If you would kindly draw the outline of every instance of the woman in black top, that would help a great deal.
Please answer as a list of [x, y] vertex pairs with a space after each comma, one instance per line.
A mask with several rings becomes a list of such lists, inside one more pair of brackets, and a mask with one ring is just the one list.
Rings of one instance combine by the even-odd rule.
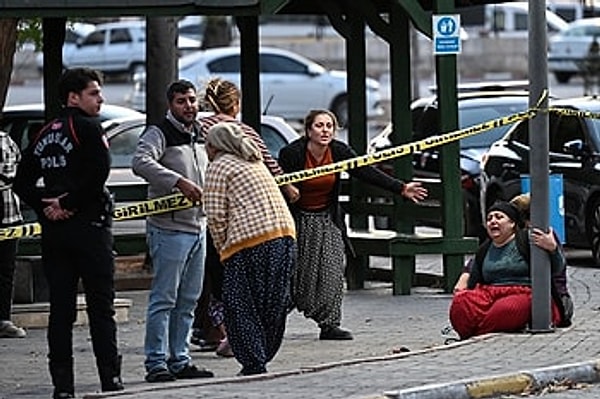
[[[340, 328], [344, 278], [346, 230], [338, 199], [340, 192], [340, 174], [336, 173], [315, 178], [296, 184], [300, 191], [300, 200], [290, 205], [296, 221], [297, 236], [299, 252], [297, 265], [293, 279], [293, 297], [295, 306], [307, 317], [316, 321], [321, 329], [320, 340], [348, 340], [353, 338], [350, 332]], [[335, 115], [327, 110], [314, 110], [309, 112], [305, 119], [305, 136], [291, 143], [280, 151], [279, 163], [286, 173], [312, 168], [356, 157], [354, 150], [343, 142], [334, 139], [338, 125]], [[416, 182], [404, 183], [370, 166], [349, 170], [350, 175], [416, 202], [424, 199], [427, 195], [426, 189]]]

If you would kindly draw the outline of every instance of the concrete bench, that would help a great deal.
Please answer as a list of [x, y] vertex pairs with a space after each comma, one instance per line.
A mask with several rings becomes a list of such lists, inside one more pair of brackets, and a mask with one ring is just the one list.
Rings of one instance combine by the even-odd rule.
[[[50, 306], [49, 302], [35, 302], [37, 303], [19, 304], [13, 305], [12, 312], [12, 320], [16, 325], [27, 328], [46, 328], [48, 325]], [[132, 305], [131, 299], [115, 298], [114, 303], [115, 315], [115, 319], [118, 324], [129, 321], [129, 310]], [[77, 315], [75, 325], [88, 325], [87, 311], [87, 307], [84, 296], [78, 296], [77, 301]]]

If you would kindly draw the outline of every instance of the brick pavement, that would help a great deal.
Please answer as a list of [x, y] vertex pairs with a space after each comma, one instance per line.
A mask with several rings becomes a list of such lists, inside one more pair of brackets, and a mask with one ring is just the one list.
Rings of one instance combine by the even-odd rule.
[[[447, 324], [447, 312], [450, 296], [431, 289], [416, 288], [411, 296], [392, 296], [390, 284], [374, 283], [367, 290], [350, 292], [345, 297], [343, 326], [353, 330], [355, 341], [318, 341], [318, 328], [295, 312], [290, 315], [283, 346], [269, 368], [269, 375], [254, 377], [234, 377], [240, 369], [235, 360], [219, 358], [212, 353], [192, 352], [195, 363], [215, 371], [216, 379], [197, 381], [178, 381], [167, 384], [148, 384], [143, 381], [143, 345], [145, 292], [120, 292], [119, 296], [133, 299], [129, 322], [119, 325], [119, 343], [124, 356], [123, 375], [127, 391], [112, 396], [155, 399], [189, 397], [232, 398], [365, 398], [381, 396], [385, 391], [401, 393], [410, 388], [420, 388], [437, 382], [448, 389], [448, 384], [470, 378], [475, 379], [571, 363], [579, 363], [599, 358], [600, 269], [588, 267], [569, 267], [569, 285], [575, 299], [576, 315], [573, 327], [548, 334], [495, 334], [451, 345], [444, 345], [440, 329]], [[46, 367], [45, 330], [29, 330], [28, 338], [21, 340], [0, 340], [0, 398], [23, 399], [50, 397], [52, 391]], [[112, 397], [94, 393], [99, 387], [86, 326], [75, 329], [76, 387], [78, 397]], [[450, 391], [441, 390], [436, 396], [420, 394], [414, 398], [448, 398]], [[405, 346], [410, 352], [399, 352]]]

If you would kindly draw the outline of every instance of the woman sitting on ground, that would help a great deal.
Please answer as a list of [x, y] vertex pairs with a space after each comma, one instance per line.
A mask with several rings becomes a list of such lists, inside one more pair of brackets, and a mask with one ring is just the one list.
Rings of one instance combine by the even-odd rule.
[[[492, 332], [509, 332], [524, 330], [531, 319], [531, 275], [528, 251], [529, 245], [529, 237], [528, 230], [519, 228], [520, 216], [518, 209], [508, 202], [497, 202], [487, 210], [486, 227], [489, 239], [481, 245], [473, 262], [466, 290], [456, 292], [451, 303], [449, 315], [452, 326], [462, 339]], [[553, 235], [552, 229], [547, 233], [534, 227], [531, 231], [531, 238], [534, 244], [549, 253], [552, 276], [562, 272], [566, 265], [565, 258]], [[554, 325], [559, 325], [563, 316], [557, 303], [552, 300], [552, 321]]]
[[[560, 324], [556, 327], [567, 327], [571, 325], [574, 312], [574, 307], [572, 299], [568, 289], [567, 278], [567, 268], [565, 267], [562, 271], [552, 276], [552, 295], [557, 302], [562, 315]], [[515, 196], [510, 200], [510, 204], [514, 205], [519, 212], [520, 223], [519, 228], [527, 228], [531, 227], [530, 218], [530, 195], [527, 193]], [[454, 293], [467, 289], [467, 286], [473, 261], [473, 257], [467, 261], [462, 272], [454, 288]], [[563, 251], [559, 238], [554, 231], [553, 238], [558, 248], [557, 250]]]

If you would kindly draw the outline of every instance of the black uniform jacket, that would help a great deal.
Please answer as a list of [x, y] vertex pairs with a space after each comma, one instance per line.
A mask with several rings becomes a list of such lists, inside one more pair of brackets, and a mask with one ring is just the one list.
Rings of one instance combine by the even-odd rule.
[[74, 217], [92, 221], [106, 221], [110, 216], [111, 200], [105, 185], [110, 169], [110, 158], [106, 134], [95, 118], [89, 116], [78, 108], [64, 108], [58, 118], [49, 123], [32, 139], [19, 164], [14, 184], [14, 189], [21, 199], [35, 210], [40, 221], [46, 221], [42, 210], [46, 205], [41, 199], [65, 195], [60, 199], [61, 207], [74, 212]]

